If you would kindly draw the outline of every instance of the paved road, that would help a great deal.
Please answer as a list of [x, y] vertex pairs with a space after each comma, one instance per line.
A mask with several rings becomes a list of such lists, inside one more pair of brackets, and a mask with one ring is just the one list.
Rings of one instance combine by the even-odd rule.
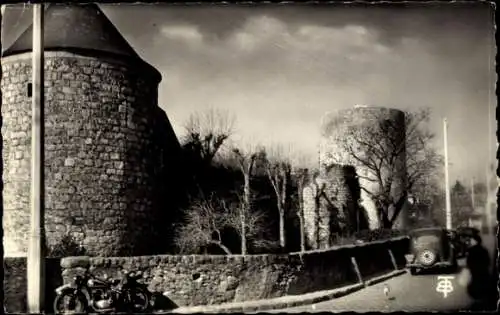
[[[444, 298], [442, 294], [436, 292], [437, 275], [424, 275], [412, 276], [408, 273], [403, 275], [389, 280], [343, 297], [320, 303], [306, 306], [291, 308], [281, 311], [288, 312], [301, 312], [316, 311], [320, 312], [353, 311], [357, 312], [376, 311], [408, 311], [412, 312], [423, 311], [444, 311], [466, 309], [472, 302], [468, 296], [464, 288], [459, 286], [456, 279], [452, 280], [454, 291]], [[389, 296], [391, 298], [386, 298], [383, 292], [384, 284], [387, 284], [392, 291]]]
[[[270, 313], [277, 312], [329, 312], [352, 311], [360, 312], [371, 311], [408, 311], [412, 312], [425, 311], [454, 311], [470, 309], [473, 302], [466, 292], [466, 288], [460, 285], [457, 278], [458, 274], [441, 274], [437, 273], [431, 274], [429, 273], [413, 276], [407, 273], [401, 276], [390, 279], [385, 282], [377, 284], [343, 297], [328, 301], [311, 305], [273, 311], [269, 311]], [[439, 275], [450, 275], [456, 278], [451, 280], [454, 290], [445, 299], [442, 294], [436, 291], [437, 279]], [[388, 298], [384, 295], [383, 290], [386, 283], [392, 291]], [[493, 240], [485, 240], [484, 245], [490, 248], [494, 245]], [[462, 260], [458, 263], [462, 266], [466, 263]]]

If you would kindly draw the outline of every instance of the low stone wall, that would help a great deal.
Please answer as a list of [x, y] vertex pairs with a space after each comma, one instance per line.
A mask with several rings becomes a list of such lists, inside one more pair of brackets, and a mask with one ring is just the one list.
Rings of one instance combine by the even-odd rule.
[[[74, 276], [91, 267], [96, 275], [118, 276], [119, 270], [143, 271], [143, 280], [152, 292], [165, 293], [176, 306], [207, 305], [263, 299], [289, 295], [297, 295], [321, 290], [332, 289], [359, 282], [361, 277], [363, 281], [378, 275], [389, 272], [396, 268], [404, 268], [405, 262], [404, 256], [408, 250], [408, 238], [402, 237], [396, 239], [356, 245], [350, 245], [324, 250], [311, 251], [286, 255], [212, 256], [176, 256], [172, 255], [104, 258], [96, 257], [75, 257], [46, 259], [46, 310], [51, 313], [54, 296], [54, 289]], [[8, 313], [26, 313], [27, 307], [26, 258], [8, 258], [4, 259], [4, 303]], [[360, 272], [358, 276], [353, 259]], [[388, 250], [392, 252], [393, 260]]]
[[3, 267], [4, 273], [3, 285], [4, 295], [4, 305], [8, 313], [9, 312], [13, 312], [26, 313], [27, 292], [26, 269], [26, 258], [19, 258], [4, 258], [4, 263]]
[[[4, 299], [4, 304], [5, 308], [8, 313], [27, 313], [27, 277], [26, 268], [27, 262], [26, 257], [4, 257], [4, 277], [3, 281]], [[45, 297], [46, 303], [45, 308], [48, 313], [52, 312], [52, 302], [55, 297], [55, 288], [63, 284], [62, 273], [62, 269], [60, 265], [60, 259], [54, 258], [50, 258], [45, 261], [46, 269]]]
[[293, 280], [286, 294], [289, 295], [298, 295], [321, 290], [332, 289], [359, 282], [359, 279], [351, 260], [351, 249], [342, 247], [332, 250], [316, 251], [312, 251], [302, 254], [292, 254], [297, 257], [302, 257], [300, 266], [298, 272], [293, 275]]
[[139, 271], [143, 272], [143, 281], [147, 283], [150, 291], [164, 293], [178, 306], [207, 305], [263, 299], [289, 295], [303, 294], [320, 290], [331, 289], [359, 282], [359, 277], [352, 261], [353, 256], [357, 263], [363, 280], [395, 269], [388, 248], [397, 256], [396, 261], [403, 261], [407, 248], [407, 238], [396, 239], [352, 246], [346, 246], [325, 250], [294, 253], [288, 255], [210, 256], [193, 255], [189, 256], [175, 256], [171, 255], [103, 258], [95, 257], [68, 257], [61, 261], [63, 280], [67, 281], [76, 274], [84, 272], [88, 268], [92, 268], [95, 275], [105, 274], [116, 277], [121, 269]]
[[409, 238], [405, 237], [400, 240], [400, 241], [395, 243], [393, 242], [389, 244], [389, 249], [393, 256], [398, 269], [404, 269], [406, 266], [406, 260], [405, 255], [408, 254], [409, 250], [410, 242]]
[[353, 255], [356, 259], [362, 278], [365, 279], [378, 276], [388, 272], [397, 268], [392, 261], [391, 256], [389, 252], [390, 246], [386, 243], [378, 242], [365, 247], [353, 249], [354, 255]]

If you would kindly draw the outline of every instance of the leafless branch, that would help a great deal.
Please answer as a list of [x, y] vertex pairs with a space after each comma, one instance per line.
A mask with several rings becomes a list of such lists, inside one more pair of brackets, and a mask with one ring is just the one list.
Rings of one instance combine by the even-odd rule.
[[[406, 137], [402, 138], [398, 125], [391, 121], [383, 119], [375, 114], [372, 120], [380, 123], [367, 126], [361, 131], [354, 127], [346, 129], [348, 135], [342, 143], [343, 149], [356, 165], [368, 170], [370, 174], [362, 174], [360, 178], [377, 184], [378, 188], [372, 192], [361, 186], [374, 200], [380, 208], [379, 212], [386, 216], [389, 214], [388, 207], [393, 206], [395, 210], [391, 218], [387, 217], [381, 218], [391, 227], [402, 208], [409, 191], [424, 178], [434, 172], [441, 162], [441, 158], [431, 144], [434, 135], [426, 129], [426, 124], [429, 120], [431, 112], [427, 109], [406, 113], [405, 118]], [[396, 172], [400, 171], [399, 158], [404, 153], [406, 157], [407, 186], [403, 188], [403, 193], [394, 200], [391, 195]]]
[[223, 230], [229, 228], [241, 235], [241, 214], [244, 213], [246, 228], [246, 237], [253, 242], [261, 242], [261, 238], [266, 230], [266, 219], [264, 213], [256, 211], [250, 211], [249, 209], [242, 207], [242, 202], [229, 203], [213, 194], [206, 198], [201, 197], [193, 201], [190, 208], [186, 211], [186, 215], [184, 223], [178, 227], [175, 242], [177, 246], [182, 254], [193, 254], [210, 245], [216, 245], [227, 254], [232, 254], [225, 242], [228, 241], [223, 239]]
[[194, 151], [198, 153], [203, 161], [210, 163], [214, 158], [226, 141], [230, 138], [234, 131], [234, 127], [235, 117], [227, 112], [217, 109], [210, 109], [204, 112], [195, 113], [190, 116], [184, 127], [185, 129], [184, 143]]
[[292, 169], [290, 161], [291, 147], [289, 146], [287, 151], [283, 150], [283, 146], [276, 145], [267, 148], [260, 157], [261, 157], [267, 176], [275, 192], [276, 198], [276, 204], [279, 216], [279, 224], [280, 246], [284, 249], [286, 245], [285, 232], [285, 216], [288, 192], [287, 188], [288, 186], [288, 181], [291, 175]]

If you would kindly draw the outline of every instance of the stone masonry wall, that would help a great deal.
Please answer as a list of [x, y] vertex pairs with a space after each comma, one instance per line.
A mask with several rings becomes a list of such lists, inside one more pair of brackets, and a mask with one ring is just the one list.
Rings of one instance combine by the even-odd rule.
[[357, 217], [357, 211], [360, 211], [357, 201], [359, 198], [359, 188], [352, 183], [357, 181], [355, 170], [353, 167], [340, 165], [331, 165], [326, 168], [321, 169], [319, 175], [304, 188], [304, 216], [307, 247], [313, 249], [325, 249], [331, 247], [334, 243], [336, 234], [347, 234], [356, 230], [358, 226]]
[[[342, 110], [325, 115], [323, 120], [322, 131], [323, 136], [320, 145], [320, 169], [334, 164], [351, 165], [355, 167], [359, 177], [360, 186], [364, 188], [361, 192], [361, 203], [367, 213], [371, 230], [380, 227], [379, 219], [374, 202], [364, 189], [377, 193], [380, 189], [378, 182], [365, 179], [369, 177], [373, 178], [372, 171], [351, 154], [345, 150], [344, 144], [349, 143], [358, 158], [369, 158], [370, 153], [366, 147], [354, 147], [357, 142], [352, 139], [368, 139], [375, 136], [370, 134], [374, 126], [381, 124], [386, 120], [399, 127], [394, 129], [399, 133], [391, 136], [404, 147], [405, 143], [405, 114], [400, 110], [376, 107], [362, 107]], [[401, 196], [406, 182], [406, 156], [404, 150], [396, 158], [394, 177], [391, 194], [396, 199]], [[403, 228], [407, 220], [407, 215], [404, 210], [399, 217], [398, 225]], [[386, 148], [390, 148], [389, 139], [380, 139], [379, 145]], [[389, 173], [382, 167], [382, 176], [385, 181]]]
[[[89, 255], [136, 255], [160, 253], [153, 241], [161, 239], [161, 232], [164, 222], [157, 221], [159, 209], [153, 203], [158, 192], [154, 190], [159, 180], [157, 171], [159, 145], [154, 141], [154, 133], [157, 128], [157, 94], [158, 78], [117, 59], [86, 57], [64, 52], [45, 52], [45, 65], [45, 222], [47, 241], [50, 247], [58, 242], [65, 233], [71, 234], [85, 249]], [[29, 223], [31, 126], [31, 99], [27, 94], [27, 86], [31, 79], [31, 55], [27, 53], [2, 58], [2, 112], [4, 204], [4, 245], [6, 256], [26, 253]]]
[[[359, 276], [355, 271], [351, 259], [355, 260], [364, 281], [395, 269], [389, 253], [390, 248], [396, 261], [398, 270], [405, 267], [405, 257], [409, 244], [408, 238], [398, 238], [390, 241], [382, 241], [364, 244], [339, 247], [328, 250], [309, 251], [301, 254], [279, 255], [223, 256], [153, 256], [131, 257], [70, 257], [62, 259], [45, 259], [46, 273], [45, 311], [51, 313], [55, 288], [70, 280], [72, 276], [84, 272], [89, 266], [95, 275], [105, 274], [114, 277], [122, 267], [132, 271], [143, 271], [143, 281], [148, 284], [149, 291], [166, 295], [178, 306], [216, 304], [234, 301], [252, 300], [271, 297], [300, 294], [338, 287], [359, 282]], [[4, 276], [3, 282], [4, 304], [8, 313], [26, 313], [26, 257], [6, 257], [3, 264]]]
[[305, 239], [305, 244], [307, 249], [318, 249], [319, 247], [318, 223], [317, 221], [318, 217], [317, 210], [319, 207], [317, 197], [318, 187], [313, 181], [304, 187], [303, 192], [303, 208]]
[[[7, 313], [16, 313], [18, 314], [27, 312], [27, 270], [26, 272], [27, 261], [26, 257], [5, 257], [3, 265], [4, 276], [3, 278], [4, 306]], [[45, 289], [43, 293], [46, 301], [45, 306], [46, 313], [52, 313], [52, 303], [55, 298], [55, 289], [63, 283], [61, 263], [60, 259], [49, 259], [51, 258], [45, 260]]]
[[151, 292], [163, 293], [178, 306], [206, 305], [255, 300], [291, 295], [304, 294], [320, 290], [331, 289], [360, 282], [351, 258], [356, 260], [364, 280], [395, 269], [387, 249], [402, 248], [395, 253], [406, 253], [407, 238], [393, 240], [355, 246], [348, 246], [331, 249], [285, 255], [213, 256], [208, 255], [174, 256], [153, 256], [102, 258], [69, 257], [62, 260], [64, 282], [75, 275], [83, 272], [90, 267], [96, 275], [118, 276], [121, 269], [143, 272], [143, 280]]

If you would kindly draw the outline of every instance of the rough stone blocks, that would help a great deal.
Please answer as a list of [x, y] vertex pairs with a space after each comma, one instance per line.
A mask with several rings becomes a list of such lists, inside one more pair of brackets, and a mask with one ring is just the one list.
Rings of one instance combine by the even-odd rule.
[[360, 210], [358, 206], [357, 199], [358, 192], [350, 185], [349, 180], [358, 181], [355, 177], [355, 171], [352, 167], [340, 165], [330, 165], [329, 167], [321, 169], [319, 173], [311, 179], [310, 183], [304, 188], [303, 196], [304, 200], [304, 221], [306, 236], [306, 243], [309, 249], [325, 249], [334, 245], [334, 238], [336, 234], [349, 234], [351, 228], [356, 226], [358, 222], [352, 222], [352, 218], [355, 217], [356, 212]]
[[[322, 128], [322, 140], [320, 146], [320, 163], [323, 168], [334, 164], [351, 165], [355, 167], [358, 174], [361, 187], [361, 203], [367, 213], [371, 229], [381, 227], [372, 195], [379, 193], [382, 188], [379, 184], [374, 173], [367, 163], [360, 162], [360, 160], [369, 161], [373, 156], [368, 146], [362, 144], [368, 142], [375, 137], [379, 142], [375, 145], [382, 148], [391, 155], [395, 146], [399, 147], [394, 165], [394, 171], [390, 171], [382, 166], [380, 170], [383, 182], [388, 179], [389, 174], [393, 175], [392, 182], [391, 196], [396, 200], [401, 197], [406, 183], [405, 125], [405, 113], [399, 110], [380, 107], [363, 107], [359, 108], [346, 109], [330, 113], [324, 117]], [[391, 125], [390, 137], [386, 137], [380, 128], [387, 123]], [[400, 213], [401, 223], [404, 227], [406, 220], [406, 213]]]
[[[158, 163], [159, 151], [153, 133], [157, 108], [157, 80], [141, 75], [130, 67], [97, 58], [79, 56], [72, 54], [45, 52], [45, 115], [46, 119], [45, 140], [46, 208], [45, 221], [48, 246], [53, 246], [66, 234], [73, 236], [79, 244], [84, 246], [88, 255], [155, 254], [155, 248], [142, 246], [163, 229], [164, 222], [158, 222], [155, 206], [151, 201], [155, 199], [158, 176], [149, 165]], [[4, 245], [6, 256], [26, 253], [29, 228], [31, 121], [31, 100], [26, 93], [31, 77], [31, 64], [30, 53], [2, 58], [2, 113], [4, 204]], [[131, 122], [136, 125], [149, 126], [140, 130], [129, 127]], [[135, 207], [138, 202], [143, 207]]]

